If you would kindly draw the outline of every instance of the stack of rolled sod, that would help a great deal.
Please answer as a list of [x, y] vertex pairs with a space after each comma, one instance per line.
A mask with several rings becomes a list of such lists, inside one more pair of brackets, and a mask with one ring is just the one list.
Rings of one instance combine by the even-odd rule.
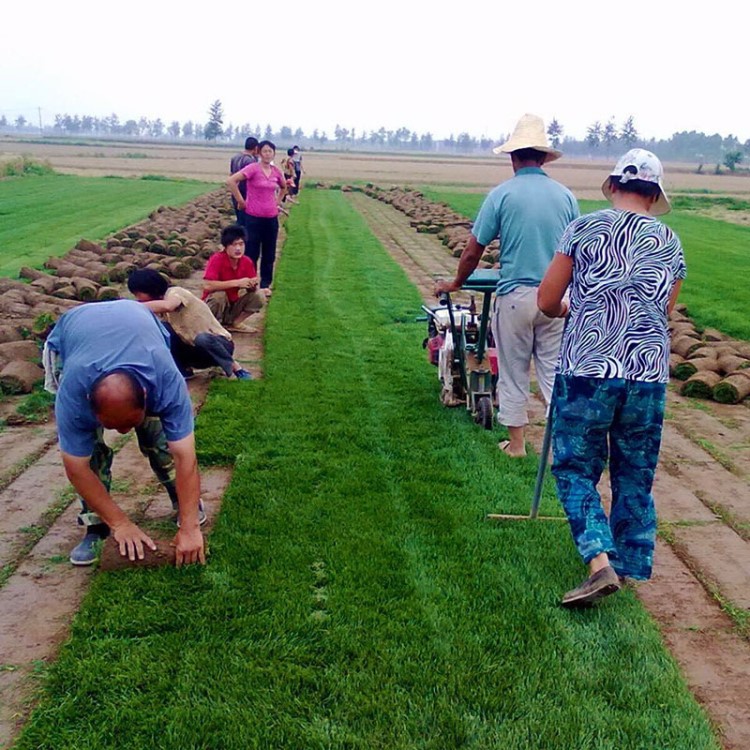
[[670, 374], [683, 382], [680, 391], [683, 395], [714, 400], [724, 403], [738, 403], [750, 394], [750, 343], [731, 340], [714, 329], [706, 329], [700, 334], [682, 310], [677, 310], [670, 317], [669, 326], [672, 337], [670, 361]]

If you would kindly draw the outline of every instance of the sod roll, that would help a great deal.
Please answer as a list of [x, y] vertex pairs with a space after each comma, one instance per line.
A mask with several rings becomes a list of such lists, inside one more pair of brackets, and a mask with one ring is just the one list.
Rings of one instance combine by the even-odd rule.
[[704, 357], [704, 358], [689, 359], [676, 366], [674, 370], [674, 377], [680, 380], [686, 380], [698, 372], [705, 372], [709, 371], [718, 373], [719, 369], [718, 361], [715, 357], [713, 358]]
[[750, 395], [750, 372], [737, 371], [733, 374], [726, 377], [714, 387], [713, 392], [714, 400], [721, 403], [734, 404], [738, 403]]
[[706, 371], [704, 372], [698, 372], [685, 381], [680, 388], [680, 393], [685, 396], [707, 399], [713, 398], [713, 389], [721, 380], [721, 376], [718, 372]]
[[31, 362], [24, 360], [15, 360], [8, 363], [0, 372], [0, 390], [4, 393], [10, 394], [29, 393], [31, 392], [35, 384], [42, 381], [44, 377], [44, 372], [41, 367]]
[[683, 357], [673, 352], [669, 355], [669, 371], [671, 376], [674, 376], [676, 367], [686, 361]]
[[733, 372], [750, 368], [750, 360], [742, 357], [731, 354], [724, 354], [718, 358], [719, 371], [726, 375], [732, 374]]
[[702, 342], [690, 336], [684, 335], [674, 337], [671, 347], [672, 351], [683, 357], [688, 357], [694, 351], [702, 347], [703, 346]]

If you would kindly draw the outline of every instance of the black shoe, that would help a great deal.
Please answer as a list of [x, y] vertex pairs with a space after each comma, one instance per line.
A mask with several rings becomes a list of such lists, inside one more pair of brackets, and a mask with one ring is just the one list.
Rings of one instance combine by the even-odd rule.
[[568, 592], [563, 596], [561, 604], [565, 607], [577, 607], [588, 606], [603, 598], [616, 592], [622, 587], [617, 574], [611, 566], [607, 566], [592, 575], [578, 587]]

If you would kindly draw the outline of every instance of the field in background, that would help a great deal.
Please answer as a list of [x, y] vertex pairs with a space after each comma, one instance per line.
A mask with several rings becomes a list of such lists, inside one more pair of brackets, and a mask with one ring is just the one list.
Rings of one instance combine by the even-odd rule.
[[[684, 248], [689, 274], [683, 285], [679, 300], [687, 305], [690, 314], [699, 326], [716, 328], [729, 335], [750, 341], [750, 323], [745, 306], [750, 275], [750, 228], [691, 214], [683, 210], [676, 210], [663, 217], [664, 222], [678, 233]], [[427, 187], [424, 192], [430, 200], [445, 202], [461, 214], [474, 219], [483, 199], [484, 195]], [[610, 205], [603, 201], [580, 201], [581, 212], [585, 213]]]
[[160, 205], [178, 206], [211, 189], [212, 185], [195, 181], [132, 179], [108, 179], [54, 175], [0, 179], [0, 276], [15, 276], [22, 265], [37, 266], [49, 257], [67, 252], [83, 237], [93, 241], [99, 240], [127, 225], [140, 221]]
[[[236, 147], [174, 146], [158, 144], [76, 141], [63, 144], [16, 140], [4, 136], [0, 141], [0, 161], [24, 154], [49, 161], [56, 170], [66, 173], [93, 176], [115, 175], [136, 176], [151, 174], [204, 180], [212, 182], [226, 179], [231, 155], [236, 152]], [[436, 184], [469, 188], [486, 189], [511, 176], [510, 159], [489, 154], [485, 157], [460, 157], [436, 154], [428, 155], [410, 155], [307, 151], [303, 153], [304, 180], [409, 185]], [[597, 161], [570, 161], [564, 158], [547, 166], [550, 174], [571, 188], [579, 198], [599, 199], [599, 186], [620, 152]], [[750, 196], [750, 178], [746, 176], [695, 174], [695, 165], [668, 165], [666, 185], [670, 191], [709, 191], [742, 196]], [[286, 144], [278, 144], [277, 161], [281, 160]]]

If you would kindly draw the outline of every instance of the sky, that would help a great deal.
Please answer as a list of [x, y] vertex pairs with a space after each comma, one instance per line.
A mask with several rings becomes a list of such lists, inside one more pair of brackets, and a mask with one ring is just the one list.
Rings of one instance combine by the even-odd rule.
[[331, 138], [336, 124], [356, 131], [403, 127], [439, 138], [463, 132], [500, 140], [526, 111], [559, 121], [566, 136], [583, 139], [590, 124], [614, 119], [618, 129], [631, 114], [641, 137], [668, 138], [676, 132], [693, 130], [750, 139], [750, 107], [746, 100], [747, 44], [750, 31], [750, 4], [737, 0], [706, 3], [665, 0], [523, 2], [384, 0], [367, 4], [335, 0], [258, 2], [177, 3], [172, 0], [133, 0], [120, 4], [75, 0], [4, 3], [2, 15], [4, 29], [0, 53], [0, 113], [13, 122], [19, 115], [51, 125], [56, 114], [107, 116], [114, 111], [122, 121], [138, 118], [206, 122], [210, 103], [217, 99], [223, 104], [225, 125], [247, 123], [326, 131]]

